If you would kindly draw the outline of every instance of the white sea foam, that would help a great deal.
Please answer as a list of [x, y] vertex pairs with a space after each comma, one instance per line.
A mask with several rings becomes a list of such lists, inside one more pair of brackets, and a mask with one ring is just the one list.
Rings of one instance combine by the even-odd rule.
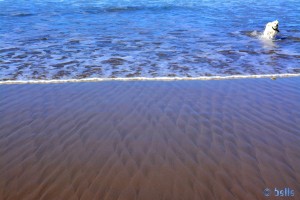
[[44, 80], [14, 80], [0, 81], [0, 85], [9, 84], [43, 84], [64, 83], [68, 83], [89, 82], [93, 82], [114, 81], [178, 81], [183, 80], [187, 81], [198, 80], [220, 80], [241, 79], [266, 78], [270, 78], [274, 79], [278, 78], [299, 77], [300, 77], [300, 74], [264, 74], [260, 75], [242, 75], [220, 76], [210, 76], [188, 77], [141, 77], [119, 78], [96, 78], [74, 79], [66, 79]]

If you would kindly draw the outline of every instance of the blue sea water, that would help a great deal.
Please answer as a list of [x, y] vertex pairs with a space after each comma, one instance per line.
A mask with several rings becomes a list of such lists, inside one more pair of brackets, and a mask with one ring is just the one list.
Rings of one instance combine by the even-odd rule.
[[[39, 80], [128, 77], [187, 77], [276, 74], [300, 74], [300, 0], [243, 0], [133, 0], [0, 0], [0, 81], [13, 80]], [[280, 32], [278, 39], [274, 41], [267, 41], [260, 39], [255, 34], [263, 31], [266, 23], [278, 19]]]

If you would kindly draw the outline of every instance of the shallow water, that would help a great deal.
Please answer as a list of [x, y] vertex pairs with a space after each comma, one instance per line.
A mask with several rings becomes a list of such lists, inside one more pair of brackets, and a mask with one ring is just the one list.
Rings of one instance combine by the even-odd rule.
[[[272, 74], [300, 74], [300, 1], [290, 0], [284, 2], [277, 0], [269, 1], [265, 0], [261, 1], [248, 0], [242, 1], [209, 0], [205, 1], [169, 0], [122, 0], [114, 1], [92, 0], [87, 2], [79, 0], [42, 0], [0, 0], [0, 80], [36, 80], [131, 77], [188, 77], [211, 76], [249, 75]], [[280, 36], [278, 40], [265, 42], [252, 35], [253, 31], [263, 31], [265, 23], [279, 19]]]

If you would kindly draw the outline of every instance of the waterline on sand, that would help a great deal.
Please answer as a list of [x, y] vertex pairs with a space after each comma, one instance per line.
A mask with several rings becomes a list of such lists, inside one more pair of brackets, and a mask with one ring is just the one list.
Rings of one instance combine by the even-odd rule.
[[300, 74], [264, 74], [262, 75], [242, 75], [220, 76], [210, 76], [188, 77], [140, 77], [122, 78], [124, 77], [116, 78], [95, 78], [73, 79], [65, 79], [43, 80], [14, 80], [0, 81], [0, 85], [3, 84], [43, 84], [58, 83], [87, 82], [91, 82], [112, 81], [168, 81], [189, 80], [219, 80], [240, 79], [262, 78], [270, 78], [274, 79], [279, 78], [296, 77], [300, 77]]

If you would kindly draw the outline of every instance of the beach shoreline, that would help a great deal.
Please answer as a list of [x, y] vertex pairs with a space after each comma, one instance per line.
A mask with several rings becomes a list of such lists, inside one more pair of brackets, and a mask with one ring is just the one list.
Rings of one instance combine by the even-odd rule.
[[285, 73], [283, 74], [271, 74], [249, 75], [244, 75], [210, 76], [188, 77], [137, 77], [133, 77], [127, 78], [129, 77], [107, 78], [93, 78], [71, 79], [55, 79], [47, 80], [43, 79], [25, 80], [6, 80], [0, 81], [0, 85], [9, 84], [40, 84], [63, 83], [70, 83], [91, 82], [124, 81], [199, 81], [224, 80], [247, 79], [263, 79], [268, 78], [272, 79], [283, 78], [289, 78], [300, 77], [300, 74], [296, 73], [295, 74], [289, 73]]
[[114, 199], [163, 200], [200, 200], [255, 199], [262, 200], [268, 198], [263, 194], [266, 187], [271, 190], [271, 198], [275, 196], [274, 189], [290, 188], [295, 192], [295, 196], [288, 199], [298, 199], [300, 192], [300, 131], [300, 77], [273, 79], [267, 78], [201, 81], [197, 80], [163, 81], [110, 81], [55, 84], [0, 84], [0, 199], [6, 200], [19, 199], [64, 199], [109, 200]]

